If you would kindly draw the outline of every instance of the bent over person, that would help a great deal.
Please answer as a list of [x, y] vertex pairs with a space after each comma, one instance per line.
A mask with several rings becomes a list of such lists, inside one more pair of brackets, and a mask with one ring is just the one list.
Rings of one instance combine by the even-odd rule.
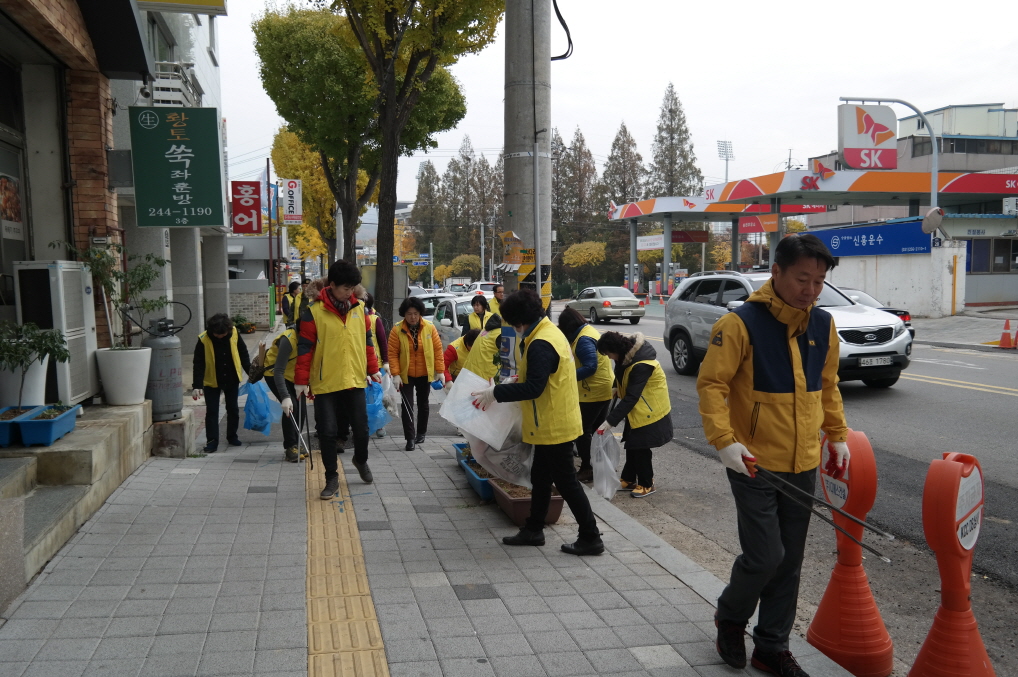
[[784, 237], [776, 247], [772, 277], [737, 310], [721, 317], [711, 330], [711, 339], [697, 382], [703, 426], [708, 441], [718, 450], [735, 500], [742, 553], [734, 562], [729, 583], [720, 596], [715, 619], [718, 630], [716, 647], [724, 662], [739, 669], [746, 665], [744, 630], [759, 601], [759, 618], [753, 633], [752, 666], [781, 677], [809, 677], [789, 651], [789, 636], [795, 619], [801, 566], [811, 514], [808, 508], [755, 475], [755, 466], [769, 471], [812, 495], [821, 454], [819, 431], [824, 430], [832, 444], [831, 463], [843, 471], [848, 466], [847, 428], [838, 386], [839, 338], [831, 314], [815, 305], [835, 260], [816, 235], [802, 234]]
[[326, 483], [320, 497], [326, 501], [338, 492], [338, 468], [337, 443], [340, 421], [345, 417], [352, 427], [355, 446], [353, 464], [364, 483], [372, 483], [373, 477], [368, 465], [368, 438], [365, 388], [368, 377], [377, 382], [381, 380], [372, 340], [371, 321], [362, 302], [352, 293], [361, 280], [360, 270], [349, 262], [338, 260], [329, 267], [328, 284], [319, 295], [316, 302], [309, 306], [301, 318], [295, 374], [295, 390], [297, 397], [311, 393], [314, 397], [314, 410]]
[[207, 444], [202, 451], [209, 453], [217, 451], [219, 440], [219, 404], [221, 393], [225, 400], [227, 424], [226, 431], [228, 444], [232, 446], [242, 446], [237, 434], [240, 420], [238, 403], [239, 387], [251, 368], [247, 347], [229, 316], [224, 313], [218, 313], [209, 318], [206, 331], [199, 335], [193, 358], [193, 386], [192, 397], [196, 400], [204, 395], [206, 404], [206, 432]]

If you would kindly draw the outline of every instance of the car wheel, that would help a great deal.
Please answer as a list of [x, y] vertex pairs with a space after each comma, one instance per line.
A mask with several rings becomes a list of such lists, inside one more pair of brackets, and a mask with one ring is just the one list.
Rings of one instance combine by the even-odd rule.
[[684, 333], [678, 333], [674, 338], [671, 349], [671, 356], [673, 367], [678, 374], [685, 375], [691, 375], [695, 373], [699, 364], [693, 354], [692, 347], [686, 334]]
[[899, 379], [899, 374], [892, 377], [880, 379], [863, 379], [863, 383], [867, 386], [873, 388], [888, 388], [894, 385]]
[[641, 318], [637, 317], [633, 317], [629, 319], [629, 320], [632, 325], [635, 325], [639, 323]]
[[591, 308], [589, 311], [589, 320], [591, 324], [595, 324], [600, 323], [595, 309]]

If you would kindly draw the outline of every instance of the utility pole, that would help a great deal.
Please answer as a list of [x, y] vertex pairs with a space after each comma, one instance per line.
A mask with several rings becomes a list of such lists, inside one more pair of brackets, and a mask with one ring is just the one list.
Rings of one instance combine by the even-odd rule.
[[482, 217], [480, 221], [480, 252], [481, 268], [480, 277], [481, 281], [489, 279], [485, 275], [485, 248], [484, 221]]
[[506, 49], [504, 123], [505, 173], [505, 203], [506, 229], [516, 231], [526, 247], [534, 250], [534, 269], [522, 266], [515, 280], [507, 279], [510, 289], [533, 285], [547, 305], [551, 295], [544, 296], [542, 282], [550, 281], [551, 241], [550, 237], [551, 205], [550, 136], [551, 119], [550, 110], [550, 50], [551, 0], [507, 0], [505, 18]]
[[435, 285], [434, 278], [434, 262], [433, 243], [429, 241], [429, 261], [431, 288], [433, 289]]
[[273, 274], [274, 269], [273, 248], [272, 217], [273, 217], [271, 184], [270, 171], [270, 158], [266, 158], [266, 195], [267, 201], [266, 210], [268, 218], [267, 223], [268, 252], [269, 262], [269, 282], [274, 291], [275, 286], [275, 282]]

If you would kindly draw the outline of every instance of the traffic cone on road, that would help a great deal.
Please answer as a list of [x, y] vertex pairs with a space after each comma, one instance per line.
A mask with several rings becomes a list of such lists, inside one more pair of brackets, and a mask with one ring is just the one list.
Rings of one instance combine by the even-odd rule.
[[665, 296], [663, 293], [659, 295], [659, 305], [665, 305]]
[[999, 342], [998, 347], [1002, 349], [1015, 349], [1016, 345], [1011, 335], [1010, 322], [1009, 320], [1005, 320], [1005, 325]]

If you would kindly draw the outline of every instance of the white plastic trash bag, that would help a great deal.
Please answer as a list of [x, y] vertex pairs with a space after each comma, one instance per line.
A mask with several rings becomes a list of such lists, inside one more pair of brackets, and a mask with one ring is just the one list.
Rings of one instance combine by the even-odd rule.
[[533, 445], [527, 444], [520, 441], [520, 429], [515, 429], [503, 447], [497, 451], [485, 442], [469, 434], [464, 435], [470, 445], [472, 456], [482, 467], [492, 474], [508, 482], [528, 488], [532, 488], [530, 476], [533, 459]]
[[593, 488], [596, 493], [606, 499], [611, 500], [620, 486], [618, 471], [621, 454], [621, 446], [613, 433], [609, 430], [603, 434], [593, 433], [591, 447], [591, 463], [593, 470]]
[[392, 376], [386, 371], [382, 375], [383, 403], [386, 410], [394, 419], [399, 419], [401, 415], [401, 397], [395, 386]]
[[429, 399], [432, 405], [442, 405], [447, 398], [448, 389], [443, 388], [439, 389], [435, 389], [430, 383], [428, 388], [431, 390]]
[[469, 434], [482, 440], [495, 449], [502, 449], [513, 430], [522, 428], [522, 416], [519, 404], [515, 402], [507, 403], [494, 403], [485, 410], [473, 407], [474, 397], [470, 394], [490, 387], [489, 381], [466, 369], [462, 369], [447, 394], [439, 412], [442, 417], [453, 425], [461, 429], [464, 434]]

